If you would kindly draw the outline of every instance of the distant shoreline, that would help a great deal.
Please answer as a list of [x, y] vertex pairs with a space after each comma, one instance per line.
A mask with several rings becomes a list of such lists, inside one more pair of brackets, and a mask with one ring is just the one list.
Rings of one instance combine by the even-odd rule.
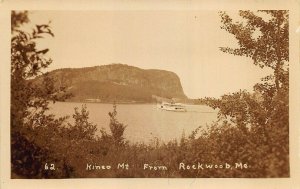
[[[113, 103], [118, 104], [133, 104], [131, 105], [138, 104], [152, 104], [154, 105], [162, 103], [160, 102], [113, 102], [109, 101], [97, 102], [81, 101], [80, 100], [76, 101], [57, 101], [55, 102], [70, 103], [80, 103], [95, 104], [115, 104]], [[200, 104], [188, 102], [187, 103], [181, 102], [182, 104], [191, 105], [206, 105], [204, 104]]]
[[82, 103], [97, 104], [115, 104], [113, 103], [118, 104], [158, 104], [154, 102], [111, 102], [109, 101], [97, 102], [81, 101], [57, 101], [60, 102], [65, 102], [78, 103]]

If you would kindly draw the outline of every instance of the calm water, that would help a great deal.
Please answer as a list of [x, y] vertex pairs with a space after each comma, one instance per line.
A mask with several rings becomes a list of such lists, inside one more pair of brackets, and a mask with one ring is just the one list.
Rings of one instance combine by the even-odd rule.
[[[176, 138], [179, 139], [182, 135], [183, 131], [187, 136], [200, 125], [205, 126], [206, 124], [216, 120], [217, 112], [209, 107], [201, 105], [187, 105], [187, 112], [177, 112], [165, 111], [158, 109], [155, 104], [121, 104], [117, 106], [117, 118], [119, 122], [124, 123], [127, 127], [124, 134], [126, 139], [128, 139], [133, 142], [148, 142], [152, 140], [156, 137], [164, 141], [168, 141]], [[109, 119], [108, 112], [113, 110], [112, 104], [89, 103], [85, 103], [89, 112], [90, 122], [96, 123], [99, 131], [101, 128], [105, 128], [109, 133]], [[58, 102], [50, 106], [50, 112], [58, 116], [70, 115], [69, 122], [73, 122], [72, 114], [74, 113], [74, 107], [81, 107], [84, 103], [62, 102]]]

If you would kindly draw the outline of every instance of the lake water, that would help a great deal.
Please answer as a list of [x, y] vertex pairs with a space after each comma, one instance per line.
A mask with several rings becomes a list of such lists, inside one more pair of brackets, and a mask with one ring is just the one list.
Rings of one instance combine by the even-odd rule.
[[[165, 142], [177, 138], [179, 140], [183, 133], [187, 136], [199, 126], [205, 126], [213, 121], [215, 121], [217, 116], [217, 111], [209, 107], [201, 105], [187, 105], [187, 112], [174, 112], [161, 110], [154, 104], [119, 104], [117, 107], [117, 117], [118, 121], [127, 125], [124, 135], [126, 139], [132, 142], [143, 142], [148, 143], [156, 137]], [[50, 105], [50, 113], [52, 113], [59, 117], [68, 115], [70, 116], [69, 121], [71, 124], [73, 121], [72, 115], [74, 112], [74, 107], [80, 107], [84, 104], [86, 105], [89, 112], [90, 122], [97, 124], [99, 134], [100, 128], [104, 128], [109, 133], [109, 119], [108, 112], [113, 110], [113, 104], [89, 103], [59, 102], [56, 103]]]

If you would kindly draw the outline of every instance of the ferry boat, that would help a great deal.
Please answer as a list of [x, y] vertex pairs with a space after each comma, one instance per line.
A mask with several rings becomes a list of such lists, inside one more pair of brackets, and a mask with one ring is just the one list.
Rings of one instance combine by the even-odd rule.
[[185, 112], [187, 111], [185, 106], [183, 104], [179, 103], [170, 103], [164, 102], [158, 105], [158, 107], [159, 109], [169, 111], [181, 112]]

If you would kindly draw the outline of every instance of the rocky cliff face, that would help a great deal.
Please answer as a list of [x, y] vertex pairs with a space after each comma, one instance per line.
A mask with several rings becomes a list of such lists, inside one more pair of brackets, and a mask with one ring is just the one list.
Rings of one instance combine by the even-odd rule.
[[154, 101], [154, 97], [185, 99], [187, 98], [184, 93], [178, 76], [174, 73], [169, 71], [149, 69], [150, 70], [141, 69], [136, 67], [120, 64], [113, 64], [109, 65], [99, 66], [94, 67], [70, 69], [63, 69], [55, 70], [49, 73], [49, 76], [55, 79], [57, 87], [63, 85], [68, 87], [68, 91], [72, 92], [74, 96], [71, 100], [78, 101], [95, 101], [110, 102], [114, 101], [121, 102], [149, 102]]

